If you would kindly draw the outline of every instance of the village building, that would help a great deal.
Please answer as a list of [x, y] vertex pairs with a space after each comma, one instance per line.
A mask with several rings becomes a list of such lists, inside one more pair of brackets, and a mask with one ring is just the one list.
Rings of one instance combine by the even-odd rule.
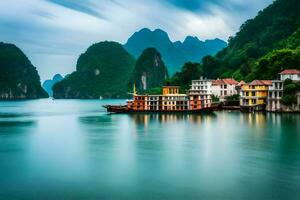
[[232, 79], [218, 79], [212, 81], [212, 94], [218, 97], [220, 97], [219, 98], [221, 102], [225, 101], [225, 98], [239, 93], [237, 92], [236, 87], [239, 83], [236, 80]]
[[267, 103], [268, 94], [269, 86], [273, 85], [272, 84], [272, 81], [268, 80], [255, 80], [248, 84], [244, 84], [241, 89], [240, 96], [240, 106], [242, 110], [254, 111], [258, 111], [265, 110]]
[[237, 92], [237, 94], [240, 94], [241, 89], [244, 84], [246, 84], [242, 79], [235, 87], [235, 88]]
[[267, 102], [266, 110], [272, 112], [276, 112], [281, 111], [282, 107], [281, 105], [281, 101], [283, 94], [283, 81], [281, 80], [272, 80], [272, 85], [269, 86]]
[[212, 101], [212, 96], [211, 98], [212, 92], [212, 81], [202, 77], [201, 76], [199, 80], [192, 80], [192, 85], [189, 87], [191, 88], [188, 92], [190, 107], [191, 110], [197, 110], [199, 109], [211, 107]]
[[280, 80], [285, 81], [283, 80], [290, 79], [294, 81], [300, 81], [300, 70], [294, 69], [287, 69], [283, 71], [280, 74]]

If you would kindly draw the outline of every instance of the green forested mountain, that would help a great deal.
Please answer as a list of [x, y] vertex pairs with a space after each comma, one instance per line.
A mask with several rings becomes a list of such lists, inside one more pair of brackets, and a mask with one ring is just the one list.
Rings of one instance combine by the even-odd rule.
[[165, 81], [166, 78], [168, 78], [168, 72], [166, 67], [163, 61], [160, 53], [154, 48], [146, 48], [142, 53], [138, 59], [135, 66], [130, 83], [135, 83], [137, 87], [138, 91], [143, 91], [148, 90], [155, 87], [159, 87], [163, 85]]
[[124, 97], [127, 92], [128, 83], [135, 63], [134, 59], [119, 43], [106, 41], [95, 44], [89, 47], [85, 53], [80, 56], [77, 62], [76, 71], [69, 75], [63, 80], [57, 83], [53, 87], [53, 98], [99, 98], [100, 96], [105, 97]]
[[48, 96], [41, 86], [40, 78], [36, 69], [31, 63], [24, 53], [20, 49], [14, 45], [0, 42], [0, 99], [4, 100], [23, 99], [27, 99], [44, 98]]
[[300, 16], [299, 12], [300, 8], [300, 4], [298, 0], [276, 0], [269, 6], [262, 11], [260, 11], [256, 17], [247, 21], [240, 27], [240, 31], [233, 37], [229, 39], [228, 47], [221, 51], [215, 56], [207, 56], [202, 59], [202, 67], [203, 75], [210, 78], [225, 77], [230, 77], [232, 76], [237, 79], [244, 79], [248, 81], [255, 79], [270, 79], [275, 78], [276, 74], [283, 69], [290, 68], [299, 68], [300, 64], [300, 52], [299, 48], [300, 42]]

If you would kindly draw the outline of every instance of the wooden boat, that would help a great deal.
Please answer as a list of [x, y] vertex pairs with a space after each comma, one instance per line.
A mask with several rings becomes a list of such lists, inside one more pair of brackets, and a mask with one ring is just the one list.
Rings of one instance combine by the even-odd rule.
[[103, 107], [107, 109], [107, 112], [112, 113], [126, 113], [133, 112], [129, 110], [126, 105], [117, 106], [115, 105], [104, 105]]
[[106, 108], [108, 113], [122, 114], [123, 113], [209, 113], [214, 111], [218, 109], [218, 106], [212, 106], [208, 108], [206, 108], [195, 110], [136, 110], [130, 109], [125, 105], [118, 105], [120, 106], [114, 105], [105, 105], [102, 107]]

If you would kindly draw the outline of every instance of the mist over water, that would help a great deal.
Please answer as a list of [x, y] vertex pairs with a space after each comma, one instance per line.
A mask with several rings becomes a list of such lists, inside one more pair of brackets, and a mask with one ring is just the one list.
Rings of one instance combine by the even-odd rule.
[[107, 114], [101, 105], [110, 104], [122, 104], [123, 100], [35, 100], [25, 101], [0, 102], [0, 199], [152, 199], [300, 199], [300, 114], [276, 114], [228, 112], [216, 112], [212, 114], [118, 114]]

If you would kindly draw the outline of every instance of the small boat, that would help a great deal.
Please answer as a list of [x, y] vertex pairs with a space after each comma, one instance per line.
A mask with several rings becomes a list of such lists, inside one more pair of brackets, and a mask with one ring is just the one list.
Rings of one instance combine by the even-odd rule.
[[107, 109], [107, 112], [112, 113], [127, 113], [132, 112], [132, 111], [128, 109], [126, 105], [119, 105], [121, 106], [113, 105], [104, 105], [103, 107]]

